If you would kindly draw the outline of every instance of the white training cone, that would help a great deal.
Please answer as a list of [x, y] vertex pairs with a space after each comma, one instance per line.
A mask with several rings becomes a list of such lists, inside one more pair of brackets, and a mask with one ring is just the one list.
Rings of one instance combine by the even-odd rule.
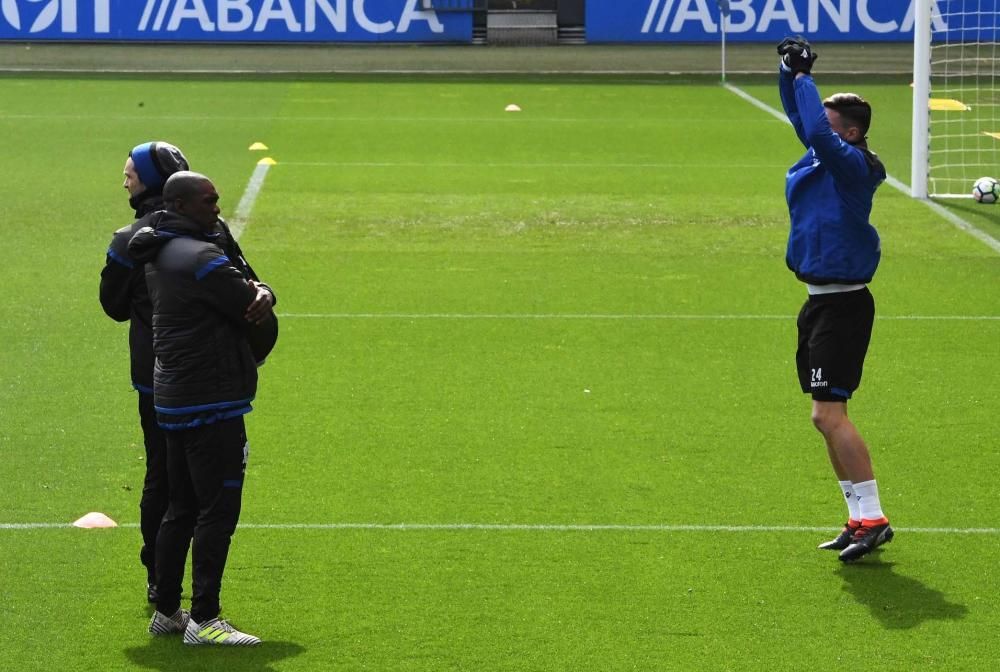
[[506, 106], [505, 111], [510, 112], [519, 112], [522, 110], [521, 109], [518, 105], [514, 104], [510, 104]]
[[107, 528], [117, 527], [117, 523], [103, 513], [97, 512], [92, 512], [85, 515], [74, 522], [73, 526], [84, 529]]

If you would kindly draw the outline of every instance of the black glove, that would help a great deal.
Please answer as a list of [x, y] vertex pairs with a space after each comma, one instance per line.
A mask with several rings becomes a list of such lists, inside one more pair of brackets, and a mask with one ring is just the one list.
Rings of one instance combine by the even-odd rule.
[[800, 72], [809, 74], [813, 64], [818, 57], [816, 53], [804, 38], [799, 36], [786, 38], [777, 46], [777, 52], [781, 57], [781, 64], [794, 75]]

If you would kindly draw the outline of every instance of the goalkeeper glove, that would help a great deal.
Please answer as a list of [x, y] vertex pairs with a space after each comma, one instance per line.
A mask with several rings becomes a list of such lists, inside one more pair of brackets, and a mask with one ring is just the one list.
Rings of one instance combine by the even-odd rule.
[[810, 75], [812, 66], [818, 57], [816, 53], [806, 40], [800, 36], [792, 38], [785, 38], [777, 47], [777, 52], [781, 57], [780, 63], [783, 70], [790, 72], [794, 75], [800, 72]]

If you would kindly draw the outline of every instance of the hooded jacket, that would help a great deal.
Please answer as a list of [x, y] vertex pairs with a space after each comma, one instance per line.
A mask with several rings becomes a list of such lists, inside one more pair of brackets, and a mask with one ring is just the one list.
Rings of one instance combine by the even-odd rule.
[[869, 150], [864, 142], [852, 145], [844, 141], [831, 127], [818, 92], [811, 76], [796, 77], [783, 69], [779, 76], [779, 89], [784, 109], [800, 140], [809, 151], [788, 170], [786, 177], [786, 198], [790, 215], [790, 231], [786, 253], [786, 264], [801, 281], [812, 284], [861, 284], [871, 281], [879, 262], [881, 251], [878, 233], [869, 221], [875, 191], [886, 178], [886, 171], [877, 156]]
[[[107, 252], [105, 266], [101, 273], [100, 300], [105, 313], [118, 322], [129, 321], [129, 340], [132, 386], [141, 393], [153, 394], [153, 371], [154, 367], [152, 315], [153, 311], [147, 288], [144, 265], [129, 256], [128, 243], [141, 228], [153, 226], [155, 212], [163, 209], [162, 195], [158, 192], [152, 193], [146, 192], [129, 200], [135, 210], [137, 219], [114, 233]], [[247, 279], [260, 280], [243, 255], [242, 251], [222, 219], [218, 228], [221, 235], [215, 240], [225, 251], [226, 255]], [[276, 344], [278, 325], [273, 314], [268, 322], [251, 330], [251, 342], [257, 363], [261, 364]], [[277, 304], [277, 298], [270, 286], [264, 284]]]
[[128, 255], [134, 262], [145, 265], [146, 282], [152, 307], [153, 347], [156, 356], [153, 371], [154, 406], [160, 426], [167, 430], [187, 429], [239, 416], [249, 412], [256, 392], [257, 366], [248, 341], [250, 326], [243, 315], [256, 296], [256, 291], [217, 243], [224, 233], [205, 233], [197, 223], [177, 213], [162, 211], [150, 215], [146, 226], [139, 229], [128, 244]]

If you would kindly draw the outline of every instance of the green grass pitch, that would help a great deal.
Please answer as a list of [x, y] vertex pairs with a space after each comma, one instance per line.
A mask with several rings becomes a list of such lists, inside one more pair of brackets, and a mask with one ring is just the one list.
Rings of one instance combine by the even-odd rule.
[[[861, 389], [850, 410], [871, 448], [885, 506], [900, 532], [886, 551], [847, 568], [816, 548], [844, 519], [842, 503], [794, 373], [794, 318], [805, 292], [785, 267], [784, 171], [802, 152], [790, 128], [714, 83], [560, 78], [253, 80], [9, 77], [0, 78], [0, 228], [0, 525], [0, 670], [456, 671], [461, 670], [984, 670], [998, 657], [997, 515], [1000, 255], [888, 185], [879, 190], [873, 218], [883, 238], [884, 259], [872, 287], [879, 315]], [[186, 650], [177, 639], [150, 638], [136, 523], [143, 462], [123, 328], [104, 317], [97, 300], [98, 275], [111, 232], [131, 219], [119, 175], [128, 147], [148, 139], [169, 139], [216, 182], [230, 218], [259, 156], [246, 148], [261, 140], [275, 159], [241, 241], [250, 260], [278, 294], [283, 337], [265, 368], [248, 430], [252, 447], [243, 512], [223, 586], [224, 615], [266, 641], [255, 651]], [[817, 79], [823, 92], [857, 89], [876, 107], [870, 142], [892, 174], [908, 182], [910, 90], [905, 84]], [[68, 523], [89, 511], [103, 511], [123, 525], [114, 530], [9, 527], [16, 523]], [[995, 238], [1000, 206], [948, 205]], [[745, 90], [776, 107], [774, 85], [749, 81]]]

